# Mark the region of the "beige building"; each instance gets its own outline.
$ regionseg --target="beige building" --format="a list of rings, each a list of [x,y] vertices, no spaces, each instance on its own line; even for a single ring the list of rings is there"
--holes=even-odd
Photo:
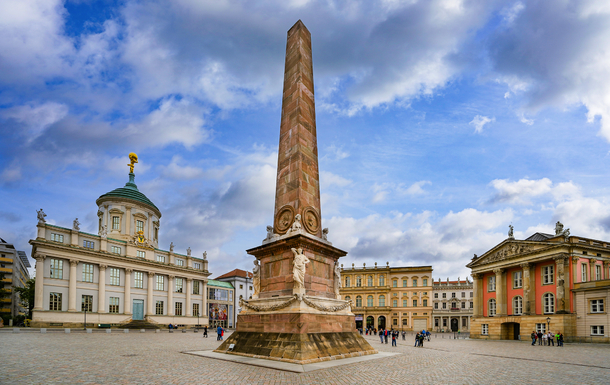
[[[195,325],[208,323],[206,289],[209,273],[205,252],[202,258],[192,257],[190,247],[185,254],[176,253],[172,242],[168,251],[159,249],[158,244],[161,214],[158,208],[143,194],[139,191],[134,181],[135,175],[130,171],[128,184],[101,196],[96,200],[99,231],[97,235],[80,231],[77,218],[71,228],[47,224],[42,209],[38,212],[37,238],[29,242],[33,246],[32,254],[36,260],[36,273],[35,302],[32,325],[40,327],[55,326],[82,326],[86,315],[87,324],[94,325],[101,324],[122,325],[135,321],[163,324]]]
[[[356,315],[356,328],[374,328],[378,329],[389,328],[404,330],[428,330],[432,324],[432,266],[406,267],[390,267],[388,262],[385,267],[378,267],[376,262],[374,267],[355,267],[352,263],[352,269],[342,267],[342,287],[340,292],[344,299],[353,301],[352,312]]]
[[[576,335],[579,340],[590,342],[601,342],[606,343],[610,342],[610,316],[607,309],[608,304],[610,300],[610,280],[606,274],[605,279],[575,283],[572,291],[575,305],[576,315]],[[609,273],[607,262],[605,273]]]
[[[458,279],[451,282],[448,278],[445,282],[440,280],[433,282],[433,315],[434,319],[433,330],[440,332],[455,332],[459,331],[466,332],[470,330],[470,320],[472,316],[474,307],[473,300],[473,283],[467,279],[463,280]]]

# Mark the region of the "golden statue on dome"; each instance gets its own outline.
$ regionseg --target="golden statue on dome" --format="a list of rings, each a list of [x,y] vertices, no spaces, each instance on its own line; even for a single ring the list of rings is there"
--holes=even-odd
[[[138,155],[132,152],[128,154],[131,163],[127,165],[130,167],[130,173],[133,173],[134,171],[134,167],[135,163],[138,163]]]

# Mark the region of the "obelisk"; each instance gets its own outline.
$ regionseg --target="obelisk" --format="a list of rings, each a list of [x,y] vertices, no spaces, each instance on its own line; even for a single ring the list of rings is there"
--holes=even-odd
[[[257,259],[255,271],[258,292],[249,300],[240,300],[241,311],[238,316],[236,330],[215,352],[227,353],[302,364],[377,353],[356,330],[354,316],[350,308],[351,303],[341,299],[339,294],[340,274],[338,259],[348,253],[332,246],[321,229],[319,177],[311,47],[311,35],[300,19],[288,32],[283,93],[274,217],[274,227],[268,227],[268,234],[262,245],[246,251]]]

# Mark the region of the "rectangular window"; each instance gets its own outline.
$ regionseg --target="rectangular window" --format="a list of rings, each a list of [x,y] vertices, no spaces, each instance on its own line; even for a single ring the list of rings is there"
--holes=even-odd
[[[180,293],[184,292],[183,291],[183,279],[181,278],[177,278],[175,279],[175,283],[176,289],[175,287],[175,292]]]
[[[465,298],[466,297],[466,293],[464,292],[462,292],[461,295],[462,298]]]
[[[587,282],[587,264],[583,264],[585,263],[581,264],[581,282]]]
[[[112,219],[112,230],[120,230],[120,220],[119,216],[113,216]]]
[[[482,335],[488,335],[488,324],[482,324]]]
[[[94,268],[93,264],[83,263],[82,268],[82,281],[85,282],[93,282],[93,274]]]
[[[473,292],[470,292],[470,298],[473,298]]]
[[[164,311],[164,301],[161,301],[157,300],[156,303],[156,308],[155,306],[156,311],[155,314],[158,315],[162,315],[164,314],[163,309]]]
[[[137,253],[137,257],[140,258],[145,259],[146,257],[146,252],[144,251],[138,250]]]
[[[233,291],[231,291],[233,290],[229,291],[229,301],[233,301]]]
[[[442,293],[442,298],[446,298],[446,293]]]
[[[434,309],[438,309],[438,303],[434,303]]]
[[[177,316],[181,316],[182,314],[182,302],[176,302],[175,305],[175,315]]]
[[[164,276],[158,275],[156,275],[156,290],[160,291],[164,291]]]
[[[546,334],[546,323],[537,323],[536,326],[536,330],[537,334],[539,332],[544,334],[545,332]]]
[[[93,296],[91,295],[82,295],[81,310],[82,311],[92,312]]]
[[[448,305],[446,303],[442,303],[442,309],[446,309],[446,305]]]
[[[243,289],[243,284],[240,284],[239,287],[241,289]]]
[[[597,300],[592,300],[590,301],[590,305],[591,313],[603,313],[604,311],[604,300],[602,299],[595,299]]]
[[[228,301],[228,292],[227,290],[219,289],[209,288],[208,293],[208,299],[224,301]]]
[[[554,282],[554,268],[553,264],[548,266],[543,266],[542,269],[542,281],[544,285],[549,284],[553,284]]]
[[[473,309],[473,302],[470,302],[470,307],[469,305],[470,309]]]
[[[594,266],[596,267],[596,280],[601,280],[601,276],[602,266],[598,265]]]
[[[438,293],[434,293],[434,298],[438,298]]]
[[[427,282],[428,280],[427,279],[423,279],[423,286],[427,286],[428,285]]]
[[[119,297],[110,297],[109,300],[109,313],[113,313],[118,314],[119,312]]]
[[[117,286],[121,285],[120,284],[120,269],[118,268],[110,268],[110,285]]]
[[[141,272],[136,271],[135,273],[134,271],[134,287],[142,289],[143,287],[143,273]]]
[[[423,299],[423,306],[425,307],[429,306],[427,304],[427,299]]]
[[[115,246],[111,246],[111,252],[115,254],[121,254],[121,247]]]
[[[176,259],[176,265],[179,266],[184,266],[184,261],[180,259]]]
[[[194,269],[199,269],[197,270],[201,269],[201,264],[199,263],[194,263],[193,265]]]
[[[413,302],[413,306],[416,307],[417,307],[417,299],[413,299],[412,302]]]
[[[407,299],[403,299],[403,307],[407,307],[408,305],[408,301]]]
[[[51,233],[51,240],[57,242],[63,243],[64,241],[64,235],[60,234]]]
[[[461,303],[461,308],[464,309],[466,308],[466,303],[464,302]]]
[[[403,287],[407,287],[407,279],[403,279],[402,281]]]
[[[140,220],[137,220],[136,223],[136,232],[143,232],[144,230],[144,222]]]
[[[495,276],[492,276],[488,277],[488,292],[495,292],[496,290],[495,286],[496,282],[495,281],[496,277]]]
[[[193,293],[191,294],[199,295],[200,293],[200,282],[198,281],[193,281]]]
[[[161,255],[157,255],[157,262],[160,262],[165,263],[166,259],[165,256]]]
[[[513,272],[513,289],[522,288],[523,284],[522,273],[522,271],[515,271],[517,272]]]
[[[456,298],[456,293],[451,293],[451,298]]]
[[[398,307],[398,300],[394,299],[393,302],[393,307]]]
[[[85,248],[94,249],[94,243],[93,241],[85,240],[83,242],[83,247]]]
[[[446,327],[447,325],[447,319],[443,319],[443,327]]]
[[[598,326],[591,326],[591,335],[594,336],[603,336],[604,334],[604,326],[602,325]]]
[[[198,303],[194,303],[192,306],[192,310],[193,310],[192,312],[193,316],[201,315],[199,313],[199,305]]]
[[[392,286],[395,287],[397,287],[397,283],[398,281],[397,280],[393,280],[392,282]]]
[[[412,280],[413,284],[412,286],[415,287],[417,287],[417,279],[414,279]]]
[[[51,292],[50,295],[50,299],[49,310],[56,311],[61,311],[62,309],[62,293],[55,293]]]
[[[63,260],[55,259],[51,259],[50,262],[50,278],[59,279],[63,279]]]

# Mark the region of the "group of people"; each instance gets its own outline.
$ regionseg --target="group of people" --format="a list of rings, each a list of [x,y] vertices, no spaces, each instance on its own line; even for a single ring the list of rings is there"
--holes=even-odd
[[[381,342],[387,344],[390,337],[392,341],[392,346],[397,346],[398,337],[402,334],[402,339],[406,341],[406,332],[404,331],[400,332],[392,328],[391,330],[385,329],[380,329],[378,334]],[[417,332],[415,339],[415,347],[423,347],[423,343],[426,338],[430,342],[430,332],[425,330]],[[373,331],[376,333],[376,330]]]
[[[423,347],[423,344],[425,340],[430,341],[430,338],[431,334],[429,331],[423,330],[422,331],[417,333],[415,337],[415,343],[414,347]]]
[[[555,346],[556,341],[558,347],[563,347],[564,337],[562,333],[558,331],[555,335],[550,331],[547,333],[538,332],[537,334],[534,330],[531,334],[532,344],[530,345],[534,346],[538,340],[538,345],[549,346]]]

